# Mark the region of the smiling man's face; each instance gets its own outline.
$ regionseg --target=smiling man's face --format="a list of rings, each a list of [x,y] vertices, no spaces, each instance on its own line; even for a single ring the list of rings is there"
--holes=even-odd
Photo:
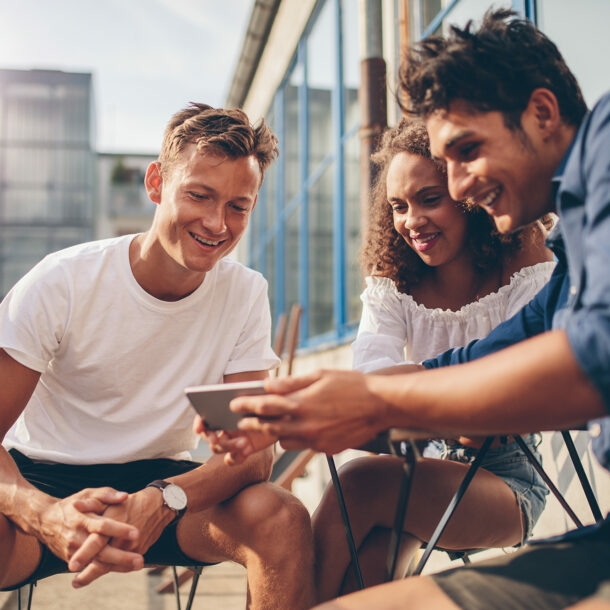
[[[158,240],[166,254],[185,270],[205,274],[223,257],[230,253],[243,235],[256,202],[261,180],[261,171],[255,156],[247,156],[234,159],[220,155],[198,152],[195,144],[189,144],[176,162],[164,173],[158,165],[149,169],[153,174],[148,179],[155,184],[155,195],[150,198],[159,205],[154,225]]]
[[[471,201],[482,207],[493,217],[499,232],[509,233],[533,221],[554,209],[552,198],[551,181],[557,161],[546,153],[545,136],[538,127],[534,109],[528,106],[522,116],[522,129],[509,129],[505,124],[503,115],[499,112],[477,112],[463,102],[457,101],[452,103],[448,111],[437,111],[425,119],[430,138],[432,155],[446,162],[449,191],[453,199]]]

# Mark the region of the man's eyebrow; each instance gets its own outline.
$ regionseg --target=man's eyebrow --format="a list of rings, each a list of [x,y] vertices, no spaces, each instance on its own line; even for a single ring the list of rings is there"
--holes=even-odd
[[[445,155],[453,148],[462,140],[466,138],[471,136],[473,132],[470,130],[464,130],[459,132],[445,142],[443,152]]]
[[[212,195],[217,195],[217,190],[211,186],[207,185],[203,183],[194,182],[194,183],[187,184],[187,189],[192,190],[201,190],[206,192]],[[251,197],[246,196],[237,195],[233,197],[232,196],[231,201],[251,201]]]
[[[195,181],[190,182],[186,183],[186,187],[189,189],[194,189],[203,190],[214,194],[218,191],[212,187],[204,183]]]

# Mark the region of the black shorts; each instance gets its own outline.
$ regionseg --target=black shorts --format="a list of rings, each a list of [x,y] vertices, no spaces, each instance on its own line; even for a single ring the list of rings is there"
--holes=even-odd
[[[64,498],[86,488],[109,486],[117,490],[133,493],[142,489],[153,480],[176,476],[197,468],[201,464],[195,461],[164,459],[142,460],[121,464],[71,465],[66,464],[42,462],[30,459],[15,449],[11,449],[9,453],[17,465],[23,477],[40,490],[54,497]],[[144,556],[145,564],[152,565],[174,565],[189,566],[208,565],[190,558],[181,551],[176,538],[176,524],[170,524]],[[28,583],[56,574],[68,571],[67,564],[43,545],[41,560],[35,572],[23,583],[6,589],[16,589]]]
[[[523,549],[505,556],[442,572],[430,576],[437,586],[461,608],[472,610],[559,610],[591,596],[606,598],[610,581],[610,522],[607,518],[601,525],[582,528],[560,537],[543,541],[532,541]]]

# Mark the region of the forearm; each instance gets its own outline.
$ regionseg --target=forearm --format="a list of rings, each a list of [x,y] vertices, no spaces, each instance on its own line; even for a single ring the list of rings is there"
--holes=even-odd
[[[187,473],[169,479],[182,487],[187,494],[189,510],[202,511],[228,499],[233,496],[246,486],[268,480],[270,475],[273,462],[273,448],[270,447],[255,453],[246,459],[242,464],[231,466],[226,465],[222,455],[214,455],[198,468]]]
[[[521,432],[567,428],[607,414],[599,394],[576,362],[565,333],[561,331],[552,331],[473,362],[394,378],[370,376],[367,383],[369,390],[387,406],[382,410],[383,426],[437,431],[449,435],[485,435],[494,433]]]
[[[19,527],[23,531],[40,539],[41,535],[41,514],[53,503],[54,499],[36,488],[24,479],[14,461],[4,448],[0,446],[0,512]]]
[[[406,363],[380,369],[374,371],[370,374],[377,375],[399,375],[417,372],[417,371],[426,370],[424,366],[420,364],[412,363]]]

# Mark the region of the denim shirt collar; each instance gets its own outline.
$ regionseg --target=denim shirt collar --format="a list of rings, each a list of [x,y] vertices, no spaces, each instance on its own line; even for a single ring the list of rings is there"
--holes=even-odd
[[[561,220],[555,224],[547,237],[546,242],[547,247],[552,251],[560,262],[567,266],[567,255],[564,241],[561,229]],[[562,183],[567,163],[575,144],[576,139],[577,131],[565,152],[552,178],[552,196],[555,203],[555,207],[558,208],[557,198],[559,189]]]

